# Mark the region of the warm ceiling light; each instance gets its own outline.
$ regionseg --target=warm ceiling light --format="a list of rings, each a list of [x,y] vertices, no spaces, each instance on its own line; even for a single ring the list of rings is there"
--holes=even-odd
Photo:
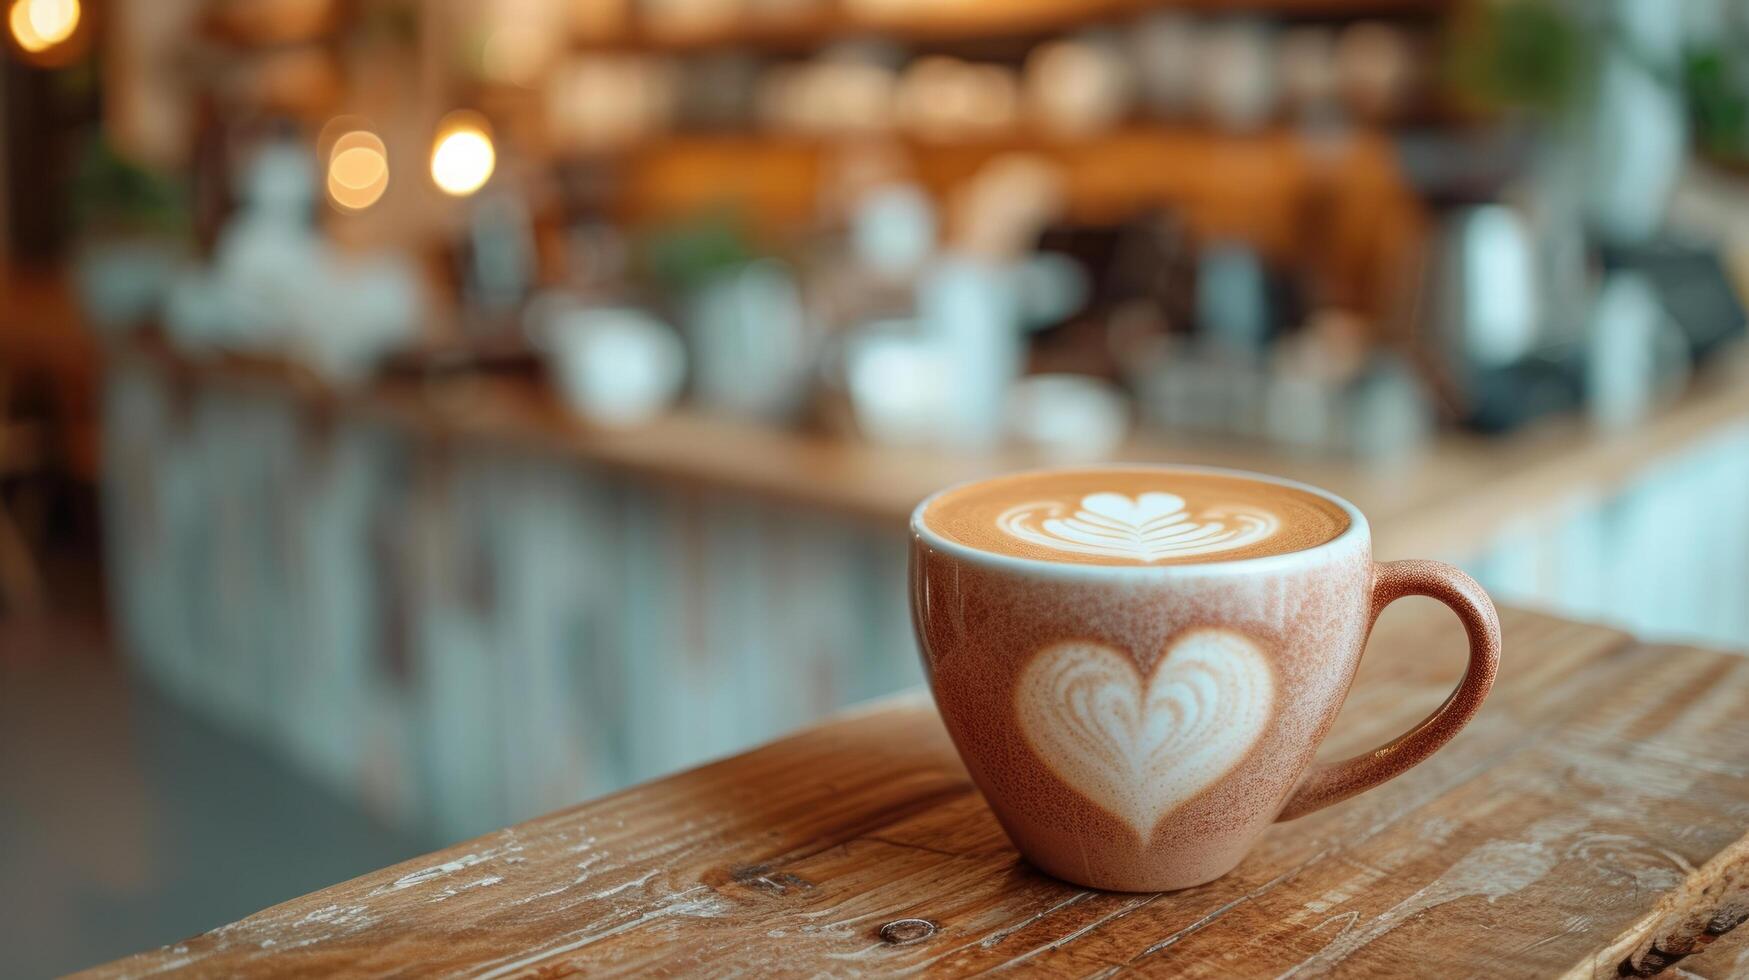
[[[330,152],[327,175],[327,187],[330,198],[343,209],[356,211],[368,208],[382,196],[388,184],[389,172],[386,149],[381,139],[369,131],[355,130],[344,133],[336,139]]]
[[[27,53],[34,54],[42,52],[69,39],[77,29],[81,16],[80,0],[14,0],[9,12],[9,26],[16,43]]]
[[[431,172],[433,180],[440,189],[453,196],[468,196],[479,190],[491,176],[495,166],[495,152],[486,121],[476,113],[462,111],[450,114],[439,126],[431,157]]]

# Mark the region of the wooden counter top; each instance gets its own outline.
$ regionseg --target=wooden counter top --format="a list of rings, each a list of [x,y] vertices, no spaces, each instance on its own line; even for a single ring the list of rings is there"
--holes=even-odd
[[[518,380],[475,380],[425,389],[407,382],[341,391],[281,364],[188,358],[156,343],[116,349],[112,356],[146,358],[187,377],[213,383],[292,390],[320,405],[449,438],[478,439],[569,456],[686,486],[713,488],[814,507],[901,528],[918,500],[942,486],[1042,463],[1025,453],[958,454],[892,449],[679,410],[635,430],[605,431],[576,419],[543,387]],[[1253,447],[1225,448],[1190,439],[1138,443],[1121,454],[1126,460],[1223,466],[1281,474],[1325,487],[1352,500],[1370,517],[1379,558],[1460,555],[1511,520],[1586,493],[1602,495],[1697,441],[1733,425],[1749,425],[1749,357],[1722,358],[1678,401],[1639,426],[1614,432],[1598,432],[1579,419],[1560,419],[1499,439],[1448,433],[1419,455],[1386,466]]]
[[[211,932],[93,970],[93,976],[399,974],[425,976],[687,975],[808,976],[889,975],[906,969],[955,977],[1018,964],[1051,976],[1106,976],[1134,964],[1171,976],[1646,976],[1683,957],[1684,976],[1739,976],[1749,964],[1749,929],[1729,934],[1749,910],[1749,659],[1695,649],[1647,646],[1613,630],[1509,610],[1503,617],[1507,650],[1493,695],[1474,724],[1431,761],[1375,791],[1270,832],[1236,872],[1205,886],[1160,896],[1093,893],[1042,876],[1017,858],[960,765],[925,695],[901,696],[748,753],[528,822],[286,903]],[[1461,632],[1444,609],[1413,602],[1386,614],[1325,752],[1361,752],[1419,719],[1445,696],[1463,665]]]

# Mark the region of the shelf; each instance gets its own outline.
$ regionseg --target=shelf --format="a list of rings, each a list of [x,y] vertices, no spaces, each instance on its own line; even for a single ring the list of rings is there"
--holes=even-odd
[[[1217,196],[1273,201],[1290,185],[1299,185],[1316,164],[1308,144],[1287,127],[1239,135],[1204,127],[1137,124],[1088,138],[1068,139],[1030,131],[1005,136],[947,141],[892,136],[888,142],[904,149],[922,185],[943,197],[978,172],[990,159],[1014,153],[1039,155],[1061,167],[1072,208],[1102,211],[1101,201],[1125,207],[1132,201]],[[632,216],[665,217],[690,211],[715,199],[736,198],[775,205],[789,217],[805,218],[818,200],[811,187],[835,154],[856,152],[871,140],[789,136],[699,135],[659,140],[624,154],[627,204]],[[1358,152],[1379,152],[1382,136],[1359,132],[1349,145]],[[789,216],[781,203],[791,202],[807,211]]]
[[[1301,17],[1424,16],[1449,10],[1452,0],[1004,0],[965,0],[959,3],[945,3],[925,11],[886,14],[854,13],[835,5],[811,13],[774,18],[747,17],[680,30],[656,30],[633,19],[622,29],[575,39],[578,50],[683,54],[716,49],[749,49],[774,52],[803,52],[846,40],[880,38],[919,44],[937,44],[1033,36],[1061,32],[1168,8],[1210,14],[1254,13]]]
[[[1391,139],[1378,131],[1356,130],[1334,147],[1317,144],[1287,126],[1241,135],[1203,127],[1135,124],[1090,139],[1064,140],[1033,134],[963,142],[897,140],[919,185],[943,202],[997,156],[1022,152],[1049,160],[1061,175],[1067,220],[1088,224],[1112,224],[1157,207],[1175,212],[1202,238],[1247,241],[1271,259],[1313,272],[1331,300],[1375,316],[1388,316],[1425,228],[1425,212],[1402,176]],[[839,154],[858,152],[866,143],[793,137],[697,136],[657,141],[619,160],[615,216],[628,224],[649,227],[732,205],[747,217],[755,230],[783,242],[787,232],[811,227],[820,218],[821,189],[830,180]]]
[[[683,154],[751,155],[856,151],[875,144],[901,147],[915,155],[970,155],[982,157],[1013,153],[1035,153],[1058,157],[1097,156],[1147,146],[1237,153],[1284,152],[1313,156],[1319,146],[1383,146],[1392,138],[1388,129],[1358,125],[1319,139],[1290,124],[1273,124],[1250,130],[1233,130],[1197,123],[1137,121],[1087,135],[1065,135],[1041,128],[1021,127],[1010,132],[954,138],[935,138],[898,131],[845,135],[774,132],[702,132],[659,136],[626,148],[598,153],[576,152],[567,155],[574,159],[590,157],[632,160]]]

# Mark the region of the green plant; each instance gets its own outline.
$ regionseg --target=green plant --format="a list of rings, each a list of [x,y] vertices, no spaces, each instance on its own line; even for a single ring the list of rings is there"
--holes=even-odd
[[[1683,80],[1696,144],[1703,151],[1714,156],[1734,160],[1749,158],[1749,85],[1745,77],[1749,70],[1741,56],[1733,56],[1728,45],[1714,44],[1691,50],[1685,58]]]
[[[1595,61],[1599,40],[1592,27],[1558,0],[1469,0],[1454,19],[1448,52],[1448,73],[1455,90],[1478,107],[1493,110],[1526,108],[1554,112],[1572,106],[1585,90]]]
[[[745,219],[737,209],[723,207],[705,210],[681,222],[652,231],[644,240],[642,251],[646,274],[673,295],[684,295],[698,289],[725,270],[741,266],[760,257]]]
[[[95,136],[88,143],[79,161],[73,184],[75,228],[82,234],[114,232],[144,233],[178,238],[187,235],[190,225],[190,210],[185,186],[181,180],[145,168],[117,154],[101,136]]]

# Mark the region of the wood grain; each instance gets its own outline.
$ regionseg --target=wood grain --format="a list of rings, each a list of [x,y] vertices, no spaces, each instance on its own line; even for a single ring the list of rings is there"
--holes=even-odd
[[[1510,610],[1503,618],[1507,652],[1494,693],[1475,723],[1433,759],[1383,788],[1272,831],[1235,872],[1203,887],[1159,895],[1105,895],[1044,878],[1017,858],[963,772],[924,696],[906,695],[749,753],[501,831],[284,904],[206,934],[94,970],[92,976],[384,973],[489,977],[646,974],[791,976],[923,973],[953,977],[1020,965],[1047,976],[1108,976],[1130,966],[1177,976],[1611,976],[1654,973],[1691,953],[1699,975],[1723,975],[1741,960],[1728,927],[1742,917],[1749,837],[1749,659],[1693,649],[1648,646],[1611,630]],[[1443,610],[1414,599],[1388,611],[1324,755],[1335,757],[1371,747],[1439,704],[1464,661],[1460,631]]]

